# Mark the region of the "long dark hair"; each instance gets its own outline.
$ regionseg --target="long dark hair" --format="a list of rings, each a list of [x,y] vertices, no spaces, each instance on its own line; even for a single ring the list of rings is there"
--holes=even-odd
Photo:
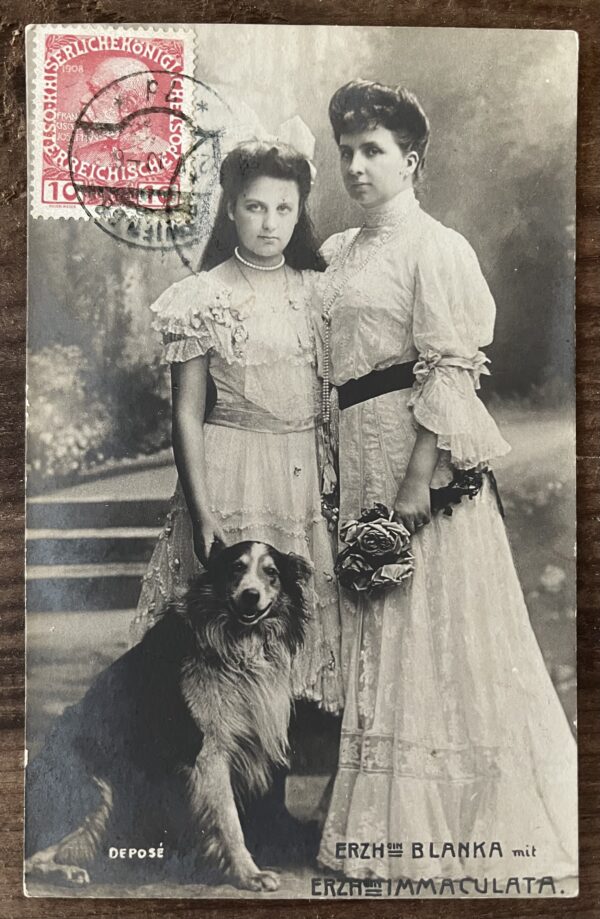
[[[208,271],[231,257],[238,242],[235,226],[227,211],[228,205],[234,205],[240,193],[256,178],[262,176],[293,181],[297,184],[300,200],[298,221],[285,252],[286,262],[296,270],[310,269],[320,271],[325,269],[325,262],[319,253],[314,228],[306,207],[312,179],[310,167],[306,158],[286,144],[251,141],[236,146],[224,159],[220,171],[222,194],[214,226],[203,253],[200,269]]]

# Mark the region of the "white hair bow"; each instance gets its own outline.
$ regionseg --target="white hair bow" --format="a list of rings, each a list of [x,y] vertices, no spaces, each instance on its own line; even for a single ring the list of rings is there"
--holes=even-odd
[[[316,141],[310,129],[299,115],[295,115],[285,121],[276,129],[275,133],[267,133],[251,110],[246,108],[247,118],[243,124],[239,124],[236,130],[227,132],[225,142],[222,146],[223,153],[229,153],[233,148],[241,143],[257,140],[264,143],[285,144],[291,147],[307,160],[311,174],[311,179],[314,183],[316,175],[316,168],[313,163]]]
[[[288,119],[280,125],[275,134],[276,139],[282,143],[285,143],[292,147],[311,162],[314,157],[314,154],[316,141],[314,136],[302,118],[298,115],[294,115],[292,118]]]
[[[310,169],[312,183],[316,177],[316,168],[313,161],[316,143],[316,139],[304,121],[299,115],[295,115],[281,124],[277,129],[275,135],[267,136],[257,138],[265,142],[283,143],[291,147],[299,153],[307,160]]]

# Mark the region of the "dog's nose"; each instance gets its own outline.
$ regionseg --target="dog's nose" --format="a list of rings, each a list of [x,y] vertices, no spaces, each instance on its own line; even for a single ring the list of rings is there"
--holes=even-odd
[[[246,606],[256,606],[258,602],[260,597],[260,592],[256,589],[248,588],[243,591],[241,595],[242,600]]]

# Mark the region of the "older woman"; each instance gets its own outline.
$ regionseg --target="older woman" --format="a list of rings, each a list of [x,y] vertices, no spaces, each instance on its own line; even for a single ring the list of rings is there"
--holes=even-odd
[[[330,118],[339,151],[344,188],[365,212],[363,226],[330,237],[323,250],[329,265],[322,288],[325,348],[340,403],[340,450],[341,520],[357,517],[361,509],[383,501],[411,532],[415,569],[412,580],[378,596],[343,592],[352,625],[344,634],[346,701],[339,766],[321,848],[320,861],[353,877],[568,876],[577,873],[576,746],[532,631],[487,463],[510,449],[475,392],[487,360],[479,349],[492,341],[495,306],[472,247],[459,234],[423,212],[412,188],[423,166],[429,135],[428,121],[417,99],[405,90],[363,81],[342,86],[330,101]],[[430,488],[447,484],[465,469],[482,473],[478,496],[455,505],[452,515],[431,515]],[[485,857],[459,862],[458,843],[487,841]],[[354,850],[338,846],[349,841],[377,844],[370,859],[339,857]],[[422,856],[413,860],[410,843],[423,842]],[[488,852],[491,840],[499,841],[503,856]],[[402,858],[391,854],[395,843],[405,843]],[[528,846],[533,857],[513,855]],[[454,844],[439,858],[444,841]]]

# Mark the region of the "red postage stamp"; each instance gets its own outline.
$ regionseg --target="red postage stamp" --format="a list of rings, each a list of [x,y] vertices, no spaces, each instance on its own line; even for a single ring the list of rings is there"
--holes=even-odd
[[[33,60],[34,92],[33,96],[31,205],[33,217],[89,217],[89,208],[113,203],[115,199],[142,202],[146,208],[161,207],[177,183],[176,170],[182,151],[182,113],[186,91],[185,74],[194,73],[193,31],[184,27],[121,27],[101,30],[97,25],[36,26]]]

